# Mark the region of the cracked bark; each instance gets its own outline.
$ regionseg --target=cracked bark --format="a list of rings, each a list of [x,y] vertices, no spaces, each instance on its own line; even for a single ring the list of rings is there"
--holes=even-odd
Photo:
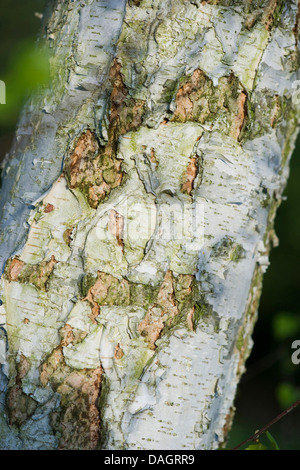
[[[0,446],[9,449],[216,449],[224,442],[234,411],[234,395],[251,347],[251,334],[256,318],[263,274],[268,264],[268,252],[276,240],[272,224],[288,177],[289,161],[297,134],[299,106],[292,96],[294,80],[299,79],[298,2],[266,1],[262,2],[219,0],[207,1],[167,0],[65,2],[54,2],[46,12],[42,36],[51,51],[52,86],[33,97],[23,109],[14,144],[4,166],[1,200],[1,260],[2,266],[0,320],[5,331],[0,340],[1,361]]]

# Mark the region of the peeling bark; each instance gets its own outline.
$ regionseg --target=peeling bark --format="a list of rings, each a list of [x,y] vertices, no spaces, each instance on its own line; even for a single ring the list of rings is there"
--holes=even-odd
[[[0,383],[0,446],[4,449],[217,449],[227,437],[234,412],[234,394],[252,346],[251,336],[256,319],[263,275],[267,267],[270,248],[275,243],[274,219],[288,175],[289,161],[298,131],[299,104],[293,98],[293,84],[299,77],[299,3],[268,0],[261,2],[223,0],[109,1],[59,2],[47,13],[43,32],[51,54],[52,88],[38,93],[25,105],[12,150],[3,170],[0,256],[2,265],[0,319],[5,328]]]

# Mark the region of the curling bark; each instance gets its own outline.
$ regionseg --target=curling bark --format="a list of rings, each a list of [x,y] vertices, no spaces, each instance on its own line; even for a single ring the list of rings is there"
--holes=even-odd
[[[1,197],[1,336],[1,402],[0,435],[1,449],[217,449],[224,441],[232,419],[236,389],[252,344],[251,335],[256,318],[263,273],[268,265],[269,246],[277,242],[272,223],[288,176],[288,167],[298,130],[297,80],[299,76],[298,2],[268,1],[111,0],[52,1],[44,15],[43,38],[51,53],[51,87],[36,94],[24,108],[10,155],[4,164]]]

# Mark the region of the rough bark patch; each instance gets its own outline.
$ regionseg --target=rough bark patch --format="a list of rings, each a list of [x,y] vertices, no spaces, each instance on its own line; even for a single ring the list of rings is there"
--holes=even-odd
[[[102,372],[102,368],[100,367],[93,370],[74,371],[66,377],[63,383],[57,388],[57,392],[62,394],[62,401],[60,413],[53,413],[52,418],[52,422],[55,428],[59,430],[61,434],[59,445],[59,449],[92,450],[96,449],[100,436],[100,413],[98,408],[98,404]]]
[[[109,217],[109,223],[108,227],[110,231],[116,238],[118,245],[122,247],[122,252],[124,246],[123,239],[124,221],[124,217],[116,211],[113,208],[110,212]]]
[[[157,303],[154,303],[148,310],[145,317],[139,325],[138,330],[141,335],[145,337],[145,339],[149,344],[150,349],[155,349],[156,345],[155,344],[165,326],[166,321],[171,319],[178,314],[178,311],[175,299],[174,292],[172,272],[169,270],[166,274],[157,297]]]
[[[122,161],[117,158],[118,141],[120,136],[129,131],[135,130],[142,124],[142,117],[144,112],[145,102],[141,100],[136,100],[130,97],[126,86],[125,86],[121,72],[121,65],[116,58],[110,68],[109,77],[112,85],[112,89],[110,97],[110,106],[108,114],[108,140],[106,145],[100,145],[94,132],[88,129],[80,136],[75,145],[75,148],[67,162],[66,172],[69,178],[69,183],[71,188],[79,188],[85,195],[90,206],[96,208],[110,193],[115,188],[120,185],[123,179],[123,173],[121,167]]]
[[[74,335],[70,325],[66,325],[60,332],[62,336],[61,344],[56,348],[45,362],[41,365],[40,372],[40,382],[42,386],[51,386],[54,391],[61,395],[60,407],[51,414],[51,421],[53,429],[60,434],[59,448],[69,450],[92,450],[96,448],[100,437],[100,412],[98,407],[98,403],[101,389],[102,368],[90,369],[74,370],[66,364],[63,354],[63,347],[74,342]]]
[[[70,187],[74,188],[78,186],[82,180],[83,172],[88,171],[87,166],[87,160],[97,152],[99,148],[98,142],[94,134],[88,129],[80,136],[77,142],[74,150],[70,158]]]
[[[176,279],[173,275],[172,271],[168,270],[162,283],[154,303],[149,307],[144,319],[140,323],[138,327],[139,333],[145,337],[145,341],[149,344],[150,349],[156,349],[156,342],[161,336],[165,329],[175,328],[180,324],[194,331],[196,326],[194,317],[195,305],[197,298],[197,291],[194,287],[196,278],[192,275],[179,275]]]
[[[115,359],[118,360],[122,359],[122,358],[124,355],[124,353],[120,346],[120,344],[118,343],[115,349],[114,356]]]
[[[264,10],[262,17],[262,21],[265,26],[266,30],[269,31],[271,30],[274,24],[275,19],[276,15],[276,10],[281,7],[282,1],[278,0],[269,0],[268,4],[267,5]]]
[[[195,307],[193,306],[190,310],[187,315],[187,322],[188,326],[191,331],[195,331],[195,323],[194,319]]]
[[[236,140],[238,140],[242,129],[244,125],[245,121],[246,113],[246,106],[247,96],[245,92],[241,92],[238,98],[237,103],[237,113],[233,121],[230,135]]]
[[[32,415],[38,403],[22,391],[22,380],[26,375],[30,368],[30,361],[21,353],[17,367],[17,373],[15,378],[15,382],[8,391],[7,398],[7,408],[9,416],[9,421],[11,425],[20,426]]]
[[[63,235],[63,238],[65,242],[69,247],[70,245],[73,240],[72,235],[75,227],[74,225],[67,229],[66,229]]]
[[[7,264],[7,277],[9,281],[17,281],[21,283],[30,283],[34,285],[37,289],[45,291],[49,278],[53,271],[54,267],[57,262],[54,255],[52,255],[49,261],[44,261],[36,265],[26,264],[20,260],[16,258]]]
[[[94,285],[90,288],[89,293],[92,297],[94,301],[101,305],[129,305],[130,297],[129,285],[128,281],[124,279],[120,280],[109,274],[98,271],[98,278]]]
[[[190,195],[192,190],[193,190],[194,184],[195,179],[198,173],[198,169],[197,158],[193,156],[190,160],[183,178],[182,189],[181,187],[182,192],[186,193]]]
[[[238,139],[246,119],[246,100],[247,96],[242,86],[233,73],[226,77],[221,77],[217,86],[214,86],[212,80],[205,75],[201,70],[195,69],[191,76],[186,77],[176,93],[176,107],[171,121],[183,123],[189,121],[198,122],[202,124],[208,121],[215,123],[219,120],[225,133],[232,136],[233,138]],[[226,124],[224,127],[224,120]]]
[[[70,188],[78,188],[84,193],[91,207],[96,208],[101,200],[105,199],[112,189],[120,184],[122,180],[121,161],[112,158],[105,153],[105,148],[100,146],[94,133],[87,129],[79,138],[71,155],[67,163],[66,172],[68,177]]]
[[[262,1],[260,6],[257,2],[253,2],[248,0],[248,7],[245,2],[246,11],[250,11],[249,12],[246,17],[245,23],[245,27],[250,30],[255,24],[259,21],[264,24],[267,31],[269,31],[273,28],[277,13],[280,8],[282,4],[282,0],[268,0],[264,6]]]
[[[191,76],[179,89],[176,95],[176,109],[173,116],[172,120],[182,122],[184,122],[188,120],[192,120],[193,116],[194,104],[195,92],[199,91],[198,95],[199,99],[203,93],[199,89],[204,88],[205,84],[205,75],[200,69],[196,69]]]
[[[271,127],[274,128],[278,121],[278,119],[281,113],[281,107],[280,96],[277,94],[275,94],[274,97],[274,103],[273,108],[271,112]]]
[[[298,6],[297,11],[295,24],[293,29],[293,33],[295,37],[295,42],[296,50],[298,50],[299,36],[299,28],[300,10],[300,1],[298,1]]]
[[[20,274],[23,268],[25,263],[22,261],[16,258],[14,258],[11,262],[8,269],[8,277],[9,281],[17,281]]]
[[[109,274],[99,271],[98,270],[97,279],[93,285],[89,288],[86,296],[83,300],[87,300],[91,304],[92,310],[92,314],[91,318],[94,323],[96,322],[95,318],[99,315],[100,311],[100,306],[105,305],[111,306],[114,305],[121,305],[125,306],[130,304],[130,290],[128,281],[124,279],[120,280]]]
[[[34,269],[29,278],[29,282],[33,284],[38,288],[42,290],[46,290],[46,284],[49,278],[53,271],[54,267],[57,262],[54,256],[53,254],[48,262],[47,261],[43,262]]]
[[[54,210],[54,206],[52,204],[48,203],[44,210],[45,213],[49,213],[53,211]]]
[[[155,154],[155,150],[152,146],[150,153],[150,159],[151,163],[155,164],[156,168],[158,166],[158,162]]]
[[[106,148],[107,155],[112,156],[116,151],[119,137],[127,132],[135,130],[142,124],[142,117],[144,113],[145,101],[132,98],[129,94],[121,72],[121,64],[116,57],[113,63],[109,74],[110,80],[113,88],[111,93],[110,100],[111,105],[110,109],[109,118],[108,141]]]

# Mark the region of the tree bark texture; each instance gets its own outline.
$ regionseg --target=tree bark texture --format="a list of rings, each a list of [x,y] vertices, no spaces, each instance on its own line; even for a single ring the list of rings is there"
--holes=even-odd
[[[288,176],[288,165],[297,134],[299,106],[293,86],[299,78],[298,20],[300,11],[298,1],[154,0],[90,0],[79,2],[51,1],[44,16],[43,40],[51,52],[51,86],[32,97],[23,109],[12,150],[3,167],[1,197],[1,319],[0,441],[2,449],[217,449],[226,437],[233,416],[235,391],[252,345],[251,338],[270,247],[277,242],[272,223]]]

